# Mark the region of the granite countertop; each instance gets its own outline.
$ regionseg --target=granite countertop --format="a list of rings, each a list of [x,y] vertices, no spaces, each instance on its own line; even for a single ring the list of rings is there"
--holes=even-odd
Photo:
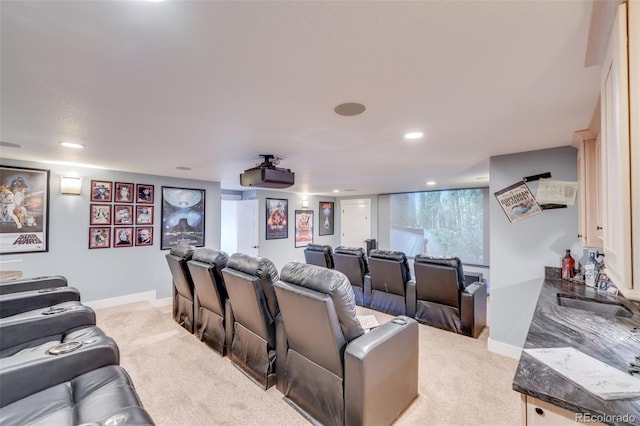
[[[640,355],[640,332],[634,340],[633,328],[640,327],[640,302],[631,301],[621,296],[611,296],[600,294],[592,288],[556,279],[545,279],[543,283],[523,349],[572,347],[627,374],[630,362],[635,362],[635,357]],[[614,424],[631,424],[640,425],[640,398],[632,399],[604,400],[588,392],[523,352],[518,365],[513,382],[514,390],[577,413],[586,413],[597,416],[604,416],[605,423]],[[584,297],[621,304],[631,312],[630,318],[605,314],[598,314],[586,310],[569,308],[558,305],[558,293],[566,294],[574,298]]]

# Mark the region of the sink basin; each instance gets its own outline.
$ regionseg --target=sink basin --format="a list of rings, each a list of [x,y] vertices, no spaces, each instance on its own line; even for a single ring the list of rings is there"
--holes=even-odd
[[[590,311],[599,314],[626,317],[632,317],[632,312],[622,304],[613,302],[603,301],[588,298],[584,298],[566,294],[557,293],[558,305],[565,307]]]

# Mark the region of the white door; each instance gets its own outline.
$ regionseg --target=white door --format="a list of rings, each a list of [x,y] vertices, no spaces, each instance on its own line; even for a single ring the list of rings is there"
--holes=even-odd
[[[259,232],[258,221],[259,209],[258,200],[242,200],[237,202],[238,222],[237,237],[237,252],[254,255],[259,255]]]
[[[341,245],[349,247],[361,247],[366,249],[365,240],[371,238],[371,199],[353,199],[349,200],[340,200],[341,216]]]

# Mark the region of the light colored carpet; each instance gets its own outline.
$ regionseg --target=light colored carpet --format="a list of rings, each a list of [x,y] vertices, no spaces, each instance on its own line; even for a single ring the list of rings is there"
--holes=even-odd
[[[287,403],[274,387],[264,392],[231,364],[228,358],[219,356],[172,320],[169,307],[156,308],[145,301],[121,306],[97,310],[97,324],[119,344],[121,355],[121,364],[130,375],[146,409],[158,425],[309,425],[307,421]],[[419,396],[397,421],[395,425],[519,425],[519,394],[510,389],[517,361],[487,351],[488,329],[477,340],[420,324]],[[358,307],[358,315],[375,315],[380,322],[387,322],[391,316],[375,311]]]

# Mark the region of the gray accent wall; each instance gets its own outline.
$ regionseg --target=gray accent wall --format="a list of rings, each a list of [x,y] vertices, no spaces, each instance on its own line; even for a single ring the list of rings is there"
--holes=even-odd
[[[205,247],[220,248],[220,183],[214,182],[120,172],[115,171],[2,159],[2,164],[7,166],[46,169],[50,170],[49,231],[49,252],[2,255],[0,266],[3,270],[22,270],[25,277],[48,275],[62,275],[67,277],[69,285],[79,288],[84,302],[88,302],[146,292],[155,291],[157,299],[170,297],[172,293],[172,279],[165,257],[169,250],[160,251],[162,186],[205,189]],[[152,246],[99,249],[88,249],[90,189],[91,180],[115,181],[155,185],[154,216],[154,242]],[[83,178],[81,195],[60,195],[60,176],[74,176]]]
[[[540,214],[511,224],[495,199],[494,193],[529,176],[551,171],[553,180],[577,181],[577,151],[572,146],[490,157],[490,249],[491,289],[490,317],[491,321],[490,340],[521,348],[524,344],[543,279],[545,266],[559,267],[566,248],[577,254],[580,250],[577,235],[577,205],[561,209],[545,210]],[[537,181],[528,184],[531,191],[536,195]]]

